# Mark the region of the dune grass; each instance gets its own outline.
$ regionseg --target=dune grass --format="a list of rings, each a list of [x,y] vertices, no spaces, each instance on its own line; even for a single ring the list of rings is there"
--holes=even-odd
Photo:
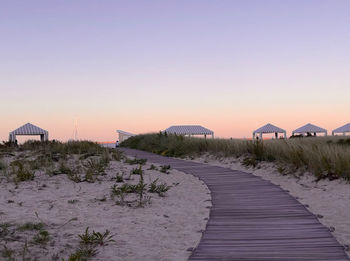
[[[245,165],[255,166],[261,161],[274,162],[278,168],[280,172],[288,173],[303,172],[308,171],[314,174],[318,180],[326,178],[332,179],[343,178],[350,181],[350,138],[344,137],[319,137],[272,140],[257,141],[232,139],[206,139],[192,138],[167,134],[159,133],[157,134],[147,134],[134,136],[121,143],[121,147],[126,147],[143,150],[159,154],[165,156],[175,157],[196,156],[206,153],[221,157],[233,157],[242,158]]]

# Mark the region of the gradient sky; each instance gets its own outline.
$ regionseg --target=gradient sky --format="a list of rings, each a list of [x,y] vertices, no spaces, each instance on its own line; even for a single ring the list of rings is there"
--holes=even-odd
[[[116,129],[137,133],[158,131],[177,124],[200,124],[213,130],[218,137],[250,137],[253,130],[268,122],[285,128],[288,132],[309,122],[331,130],[350,121],[350,0],[291,0],[277,1],[225,0],[131,1],[85,0],[35,1],[0,0],[0,140],[8,139],[8,132],[28,122],[48,130],[51,138],[66,140],[73,137],[74,121],[78,121],[78,138],[100,141],[117,139]]]

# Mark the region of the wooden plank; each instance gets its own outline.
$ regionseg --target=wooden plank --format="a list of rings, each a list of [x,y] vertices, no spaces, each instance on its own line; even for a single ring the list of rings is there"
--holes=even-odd
[[[245,260],[254,261],[323,261],[327,260],[338,261],[349,260],[343,248],[332,235],[327,228],[322,225],[312,213],[280,187],[251,174],[227,168],[165,157],[146,152],[122,148],[122,150],[128,155],[146,159],[150,162],[165,165],[169,165],[173,168],[198,177],[208,186],[212,199],[212,205],[206,229],[203,233],[200,243],[190,256],[189,261],[213,261],[220,260],[241,261]]]

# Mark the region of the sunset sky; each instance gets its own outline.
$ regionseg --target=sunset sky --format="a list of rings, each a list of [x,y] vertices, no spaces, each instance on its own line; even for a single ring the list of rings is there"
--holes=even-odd
[[[78,138],[99,141],[116,140],[116,129],[137,133],[160,131],[171,125],[198,124],[213,130],[217,137],[250,137],[253,130],[269,122],[287,130],[288,134],[294,129],[309,122],[331,130],[350,121],[350,0],[263,0],[219,0],[138,1],[94,0],[54,0],[30,1],[2,0],[0,10],[0,140],[8,140],[8,132],[28,122],[48,130],[51,139],[67,140],[73,137],[74,121],[78,121]]]

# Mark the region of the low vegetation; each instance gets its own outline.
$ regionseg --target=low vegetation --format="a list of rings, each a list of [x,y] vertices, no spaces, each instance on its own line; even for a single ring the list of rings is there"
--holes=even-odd
[[[279,166],[283,165],[287,167],[283,171],[284,174],[309,171],[315,175],[318,180],[328,178],[328,179],[343,178],[350,181],[350,138],[338,137],[319,137],[297,138],[285,140],[268,140],[260,141],[228,139],[206,139],[190,138],[181,136],[160,133],[156,134],[149,134],[134,136],[121,143],[121,147],[126,147],[143,150],[159,154],[165,156],[175,157],[198,156],[202,154],[207,153],[220,157],[235,157],[243,159],[243,165],[256,167],[261,161],[272,162]]]
[[[41,198],[45,207],[45,211],[53,209],[55,211],[63,206],[70,209],[84,207],[84,203],[101,205],[105,209],[104,202],[114,202],[120,205],[134,207],[143,207],[151,203],[151,193],[156,193],[162,198],[170,188],[166,183],[160,183],[157,178],[150,184],[146,184],[144,176],[150,173],[142,169],[147,164],[147,159],[126,158],[121,151],[102,147],[95,143],[87,141],[77,141],[64,143],[58,142],[46,142],[28,141],[22,145],[16,146],[6,143],[0,145],[0,183],[11,196],[2,202],[8,204],[9,208],[22,208],[25,212],[30,206],[30,201],[19,200],[18,195],[24,191],[29,190],[33,193],[45,193],[54,189],[60,189],[59,185],[73,182],[86,184],[73,184],[77,194],[81,191],[84,195],[86,189],[101,185],[111,189],[112,199],[108,197],[108,193],[101,189],[101,194],[92,196],[87,202],[73,194],[71,198],[59,198],[60,204],[57,208],[56,200]],[[4,219],[0,225],[0,260],[24,260],[28,261],[35,260],[76,261],[92,260],[106,246],[115,242],[113,236],[109,230],[102,232],[91,230],[87,227],[83,233],[78,235],[70,230],[68,223],[79,220],[76,216],[65,222],[56,220],[48,222],[40,217],[38,213],[34,212],[38,222],[29,221],[25,218],[23,223],[17,224]],[[69,237],[74,235],[75,239],[63,244],[62,239],[63,234]],[[159,171],[167,172],[170,167],[160,167]],[[0,211],[0,216],[6,212]],[[91,185],[86,183],[96,183]]]

